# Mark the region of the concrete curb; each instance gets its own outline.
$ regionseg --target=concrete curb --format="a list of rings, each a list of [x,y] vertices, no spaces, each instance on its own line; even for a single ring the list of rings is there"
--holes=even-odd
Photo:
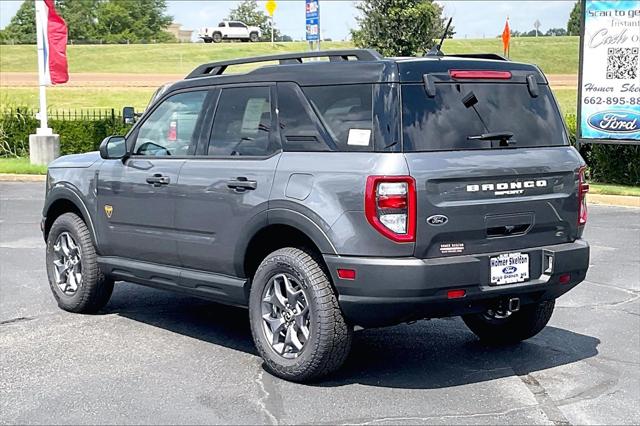
[[[611,195],[593,194],[588,194],[587,199],[589,203],[594,204],[640,208],[640,197],[630,196]],[[43,182],[47,179],[45,175],[15,174],[6,174],[0,173],[0,182]]]
[[[0,182],[43,182],[47,179],[45,175],[29,174],[20,174],[4,173],[0,173]]]

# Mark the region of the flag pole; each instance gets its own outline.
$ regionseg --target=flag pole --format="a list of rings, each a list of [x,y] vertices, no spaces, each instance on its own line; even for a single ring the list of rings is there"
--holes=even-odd
[[[47,18],[45,5],[43,0],[35,0],[37,48],[38,69],[39,79],[39,109],[38,118],[40,122],[40,127],[37,129],[36,134],[45,136],[52,135],[52,129],[48,127],[46,92],[47,79],[46,76],[45,51],[44,42],[44,26],[43,24]]]

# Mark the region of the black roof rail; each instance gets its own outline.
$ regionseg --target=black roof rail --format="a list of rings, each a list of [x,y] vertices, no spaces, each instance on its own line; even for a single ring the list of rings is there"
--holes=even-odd
[[[201,65],[196,68],[184,78],[188,79],[206,76],[211,76],[222,75],[228,66],[273,61],[279,61],[280,64],[300,64],[304,58],[309,58],[328,57],[330,61],[334,62],[339,61],[347,61],[350,57],[354,57],[359,61],[376,61],[384,58],[376,51],[372,49],[351,49],[349,50],[337,50],[315,51],[296,53],[290,53],[275,55],[262,56],[229,60],[209,63]]]
[[[486,59],[495,60],[508,61],[508,59],[500,55],[492,53],[469,53],[465,54],[448,54],[444,56],[448,56],[455,57],[469,58]]]

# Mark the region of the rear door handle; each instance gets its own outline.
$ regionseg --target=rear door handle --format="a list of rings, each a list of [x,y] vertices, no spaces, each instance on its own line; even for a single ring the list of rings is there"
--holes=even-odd
[[[147,183],[152,184],[157,187],[163,185],[167,185],[170,183],[170,179],[168,176],[164,176],[160,174],[154,174],[154,175],[147,177],[146,180]]]
[[[227,187],[236,191],[241,192],[247,190],[255,190],[257,187],[257,181],[249,180],[245,177],[239,177],[232,180],[227,181]]]

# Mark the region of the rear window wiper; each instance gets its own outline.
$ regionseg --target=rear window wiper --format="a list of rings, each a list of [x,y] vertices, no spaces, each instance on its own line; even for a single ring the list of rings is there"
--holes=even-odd
[[[471,135],[467,137],[467,140],[478,140],[487,141],[500,140],[500,146],[508,146],[511,144],[515,144],[515,141],[509,141],[515,135],[511,132],[489,132],[491,133],[486,133],[478,135]]]
[[[511,139],[514,135],[513,133],[509,132],[494,132],[490,133],[484,133],[486,134],[468,136],[467,139],[470,140],[503,140],[507,141]]]

